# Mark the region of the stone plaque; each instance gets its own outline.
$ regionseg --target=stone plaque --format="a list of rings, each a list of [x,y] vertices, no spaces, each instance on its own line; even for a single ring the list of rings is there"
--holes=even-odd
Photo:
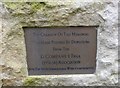
[[[97,38],[97,32],[96,27],[48,27],[44,28],[24,28],[25,38],[26,45],[27,57],[28,71],[29,75],[54,75],[73,74],[91,74],[95,72],[96,66],[96,56]]]

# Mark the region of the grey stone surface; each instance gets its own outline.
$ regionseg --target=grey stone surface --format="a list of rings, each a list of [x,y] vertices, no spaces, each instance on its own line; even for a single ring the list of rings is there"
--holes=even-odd
[[[0,74],[1,81],[0,82],[0,86],[20,86],[24,85],[29,86],[61,86],[61,85],[66,86],[96,86],[100,85],[104,86],[117,85],[118,83],[118,0],[110,0],[106,2],[102,0],[98,0],[98,3],[94,0],[89,0],[89,2],[87,2],[87,0],[80,2],[79,0],[73,1],[72,0],[68,1],[60,1],[41,0],[46,2],[37,3],[39,2],[16,2],[14,3],[10,2],[6,2],[0,3],[0,23],[2,24],[0,28],[0,41]],[[37,76],[29,77],[27,71],[26,54],[25,50],[24,35],[22,27],[27,26],[36,26],[40,27],[45,26],[96,26],[94,25],[99,25],[98,32],[98,37],[97,58],[97,62],[96,72],[95,74],[85,75],[55,75]]]

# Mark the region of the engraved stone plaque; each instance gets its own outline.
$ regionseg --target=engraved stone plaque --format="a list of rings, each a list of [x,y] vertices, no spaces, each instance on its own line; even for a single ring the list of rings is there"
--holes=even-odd
[[[29,75],[54,75],[73,74],[91,74],[95,72],[96,66],[96,56],[97,38],[97,32],[96,28],[98,27],[48,27],[44,27],[42,28],[24,28],[25,38],[27,57],[28,71]]]

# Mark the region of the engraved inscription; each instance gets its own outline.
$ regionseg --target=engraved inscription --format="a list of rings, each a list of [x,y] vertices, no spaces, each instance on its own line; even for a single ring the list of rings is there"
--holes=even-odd
[[[96,57],[97,33],[96,27],[56,27],[50,28],[24,28],[25,37],[27,60],[28,67],[28,71],[29,75],[52,75],[71,74],[90,74],[95,72],[96,64]]]

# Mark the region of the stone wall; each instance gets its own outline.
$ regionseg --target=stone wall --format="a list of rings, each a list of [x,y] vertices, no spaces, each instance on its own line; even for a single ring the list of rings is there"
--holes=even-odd
[[[0,31],[0,71],[1,69],[0,78],[0,86],[39,86],[62,86],[60,85],[67,86],[94,86],[103,85],[101,86],[117,85],[118,83],[118,0],[110,0],[106,2],[102,0],[98,0],[97,2],[94,0],[89,0],[89,2],[86,0],[52,0],[37,0],[43,2],[1,2],[0,5],[0,24],[1,22]],[[23,27],[28,26],[26,27],[31,27],[38,26],[36,27],[57,26],[95,26],[99,24],[97,42],[98,42],[97,49],[97,58],[96,56],[97,61],[96,72],[93,74],[81,74],[77,75],[73,74],[69,75],[56,75],[36,76],[31,76],[33,77],[28,76],[26,58],[26,52],[25,47]]]

